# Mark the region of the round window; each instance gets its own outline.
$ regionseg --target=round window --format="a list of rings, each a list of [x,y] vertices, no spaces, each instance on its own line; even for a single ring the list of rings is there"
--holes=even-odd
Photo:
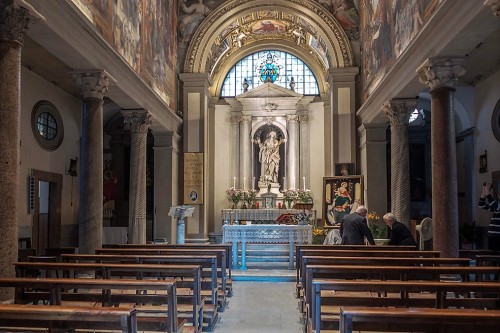
[[[51,103],[47,101],[39,101],[33,108],[31,119],[32,129],[35,139],[41,147],[47,150],[52,151],[56,149],[61,145],[63,138],[63,126],[62,119],[56,107]]]

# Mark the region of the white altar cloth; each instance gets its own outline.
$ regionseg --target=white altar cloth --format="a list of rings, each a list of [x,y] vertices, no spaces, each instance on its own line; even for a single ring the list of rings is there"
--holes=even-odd
[[[289,243],[289,269],[293,269],[294,259],[294,248],[295,244],[308,244],[312,243],[312,225],[225,225],[222,227],[223,235],[223,243],[232,243],[233,259],[233,268],[238,268],[238,243],[241,243],[241,264],[240,269],[246,269],[246,243]]]
[[[256,224],[271,224],[275,223],[279,216],[283,214],[297,214],[303,211],[295,209],[268,209],[262,208],[260,209],[222,209],[222,217],[223,221],[229,221],[233,219],[241,221],[251,221]],[[310,222],[314,222],[316,219],[316,210],[314,209],[304,211],[311,215]]]

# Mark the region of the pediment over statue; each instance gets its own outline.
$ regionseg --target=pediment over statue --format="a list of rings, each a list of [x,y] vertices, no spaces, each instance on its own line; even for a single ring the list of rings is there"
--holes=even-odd
[[[235,97],[240,101],[240,99],[253,98],[279,97],[294,98],[300,99],[304,96],[289,89],[282,87],[270,82],[267,82],[257,87],[239,95]]]

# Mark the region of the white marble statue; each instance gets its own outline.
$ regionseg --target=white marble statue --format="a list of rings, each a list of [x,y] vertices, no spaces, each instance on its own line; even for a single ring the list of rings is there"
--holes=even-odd
[[[257,144],[258,144],[260,149],[259,154],[259,161],[261,164],[261,172],[260,181],[264,181],[268,183],[278,183],[278,175],[280,158],[279,151],[279,147],[282,143],[286,142],[286,139],[277,139],[277,135],[275,131],[271,131],[268,135],[267,139],[263,142],[261,142],[260,137],[252,141]]]

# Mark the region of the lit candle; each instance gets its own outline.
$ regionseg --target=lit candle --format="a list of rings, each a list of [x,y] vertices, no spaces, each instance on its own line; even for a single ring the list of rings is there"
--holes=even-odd
[[[306,179],[307,178],[303,177],[303,189],[305,192],[306,188]]]
[[[244,177],[243,184],[243,189],[244,191],[246,189],[245,185],[246,186],[245,182],[246,184],[246,177]]]
[[[283,178],[283,190],[287,189],[286,188],[286,181],[285,183],[286,178],[284,176]]]
[[[292,188],[295,189],[295,177],[292,177]]]
[[[236,186],[236,177],[233,177],[233,188],[237,187]]]

